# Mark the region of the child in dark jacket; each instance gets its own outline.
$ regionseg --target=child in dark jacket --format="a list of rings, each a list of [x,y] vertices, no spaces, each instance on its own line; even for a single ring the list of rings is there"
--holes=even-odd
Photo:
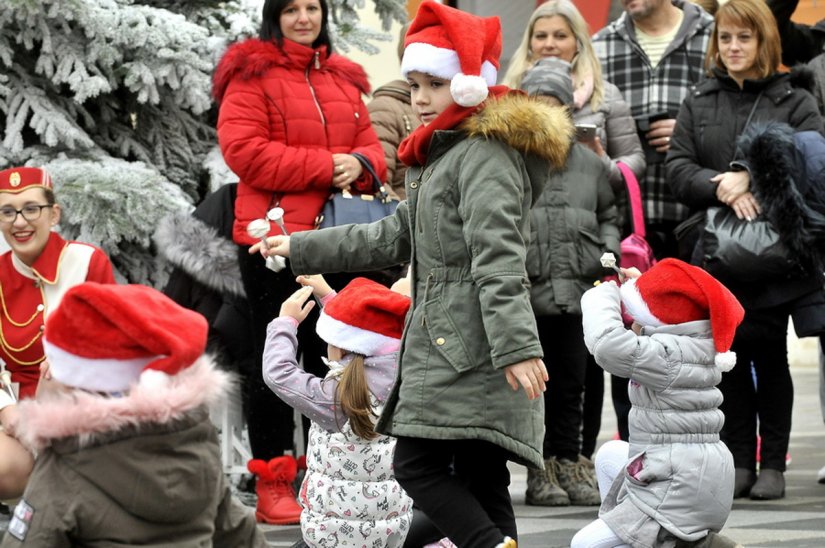
[[[251,513],[233,498],[222,472],[217,433],[209,418],[209,408],[222,402],[231,380],[203,356],[208,328],[203,316],[181,307],[156,290],[138,285],[113,285],[88,282],[71,288],[45,323],[44,346],[48,367],[44,367],[37,398],[20,403],[20,417],[16,429],[22,441],[37,453],[34,469],[21,501],[17,504],[2,545],[6,548],[24,545],[49,548],[99,545],[175,547],[225,546],[266,547],[266,542]]]

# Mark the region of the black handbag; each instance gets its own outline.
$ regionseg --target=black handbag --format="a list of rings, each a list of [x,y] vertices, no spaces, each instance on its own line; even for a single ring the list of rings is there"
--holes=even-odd
[[[787,247],[781,242],[779,234],[768,220],[762,215],[751,221],[738,218],[732,208],[725,206],[715,206],[707,209],[700,237],[700,244],[702,251],[702,266],[712,275],[724,283],[730,281],[752,283],[773,279],[784,279],[796,270],[796,263]]]
[[[352,153],[361,163],[365,171],[371,175],[373,186],[373,193],[355,194],[345,190],[333,192],[326,203],[318,219],[318,228],[325,228],[349,224],[371,223],[393,214],[398,206],[399,200],[390,196],[384,187],[369,160],[359,153]]]

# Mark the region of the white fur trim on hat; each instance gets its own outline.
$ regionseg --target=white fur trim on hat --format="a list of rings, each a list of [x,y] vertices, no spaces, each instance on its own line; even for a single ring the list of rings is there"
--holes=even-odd
[[[316,333],[327,343],[347,351],[367,356],[378,356],[397,351],[400,347],[400,339],[386,336],[379,333],[359,328],[340,321],[328,315],[322,310],[316,325]]]
[[[635,278],[628,280],[621,285],[620,289],[621,299],[628,314],[639,324],[643,326],[652,326],[657,327],[665,324],[653,314],[644,300],[636,286]]]
[[[478,105],[484,101],[488,95],[488,87],[484,79],[480,76],[472,76],[459,73],[452,78],[450,88],[451,94],[456,103],[465,107],[470,107]]]
[[[727,352],[716,353],[714,360],[716,366],[720,368],[723,372],[727,372],[733,369],[736,364],[736,356],[735,352],[727,351]]]
[[[44,337],[43,342],[44,353],[49,363],[49,371],[53,379],[68,386],[99,392],[117,392],[129,389],[137,380],[146,365],[158,359],[159,356],[144,357],[122,360],[109,358],[97,359],[78,356],[51,344]]]

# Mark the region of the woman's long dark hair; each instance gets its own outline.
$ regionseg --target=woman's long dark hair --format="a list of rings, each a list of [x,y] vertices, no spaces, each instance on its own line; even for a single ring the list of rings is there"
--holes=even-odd
[[[262,21],[259,36],[262,41],[274,41],[280,46],[282,46],[283,40],[283,35],[280,25],[280,16],[283,11],[293,0],[266,0],[262,9]],[[329,53],[332,53],[333,48],[329,32],[328,17],[329,19],[329,12],[327,0],[318,0],[322,11],[322,17],[321,30],[319,35],[312,45],[313,49],[325,44]]]

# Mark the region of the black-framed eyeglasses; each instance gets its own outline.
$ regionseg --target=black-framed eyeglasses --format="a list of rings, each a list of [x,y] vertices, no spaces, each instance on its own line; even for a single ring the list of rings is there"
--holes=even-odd
[[[40,218],[43,209],[53,207],[54,204],[46,204],[42,205],[34,204],[27,204],[21,209],[15,209],[11,207],[4,207],[0,208],[0,222],[10,224],[14,223],[18,215],[22,215],[25,220],[29,222],[32,222]]]

